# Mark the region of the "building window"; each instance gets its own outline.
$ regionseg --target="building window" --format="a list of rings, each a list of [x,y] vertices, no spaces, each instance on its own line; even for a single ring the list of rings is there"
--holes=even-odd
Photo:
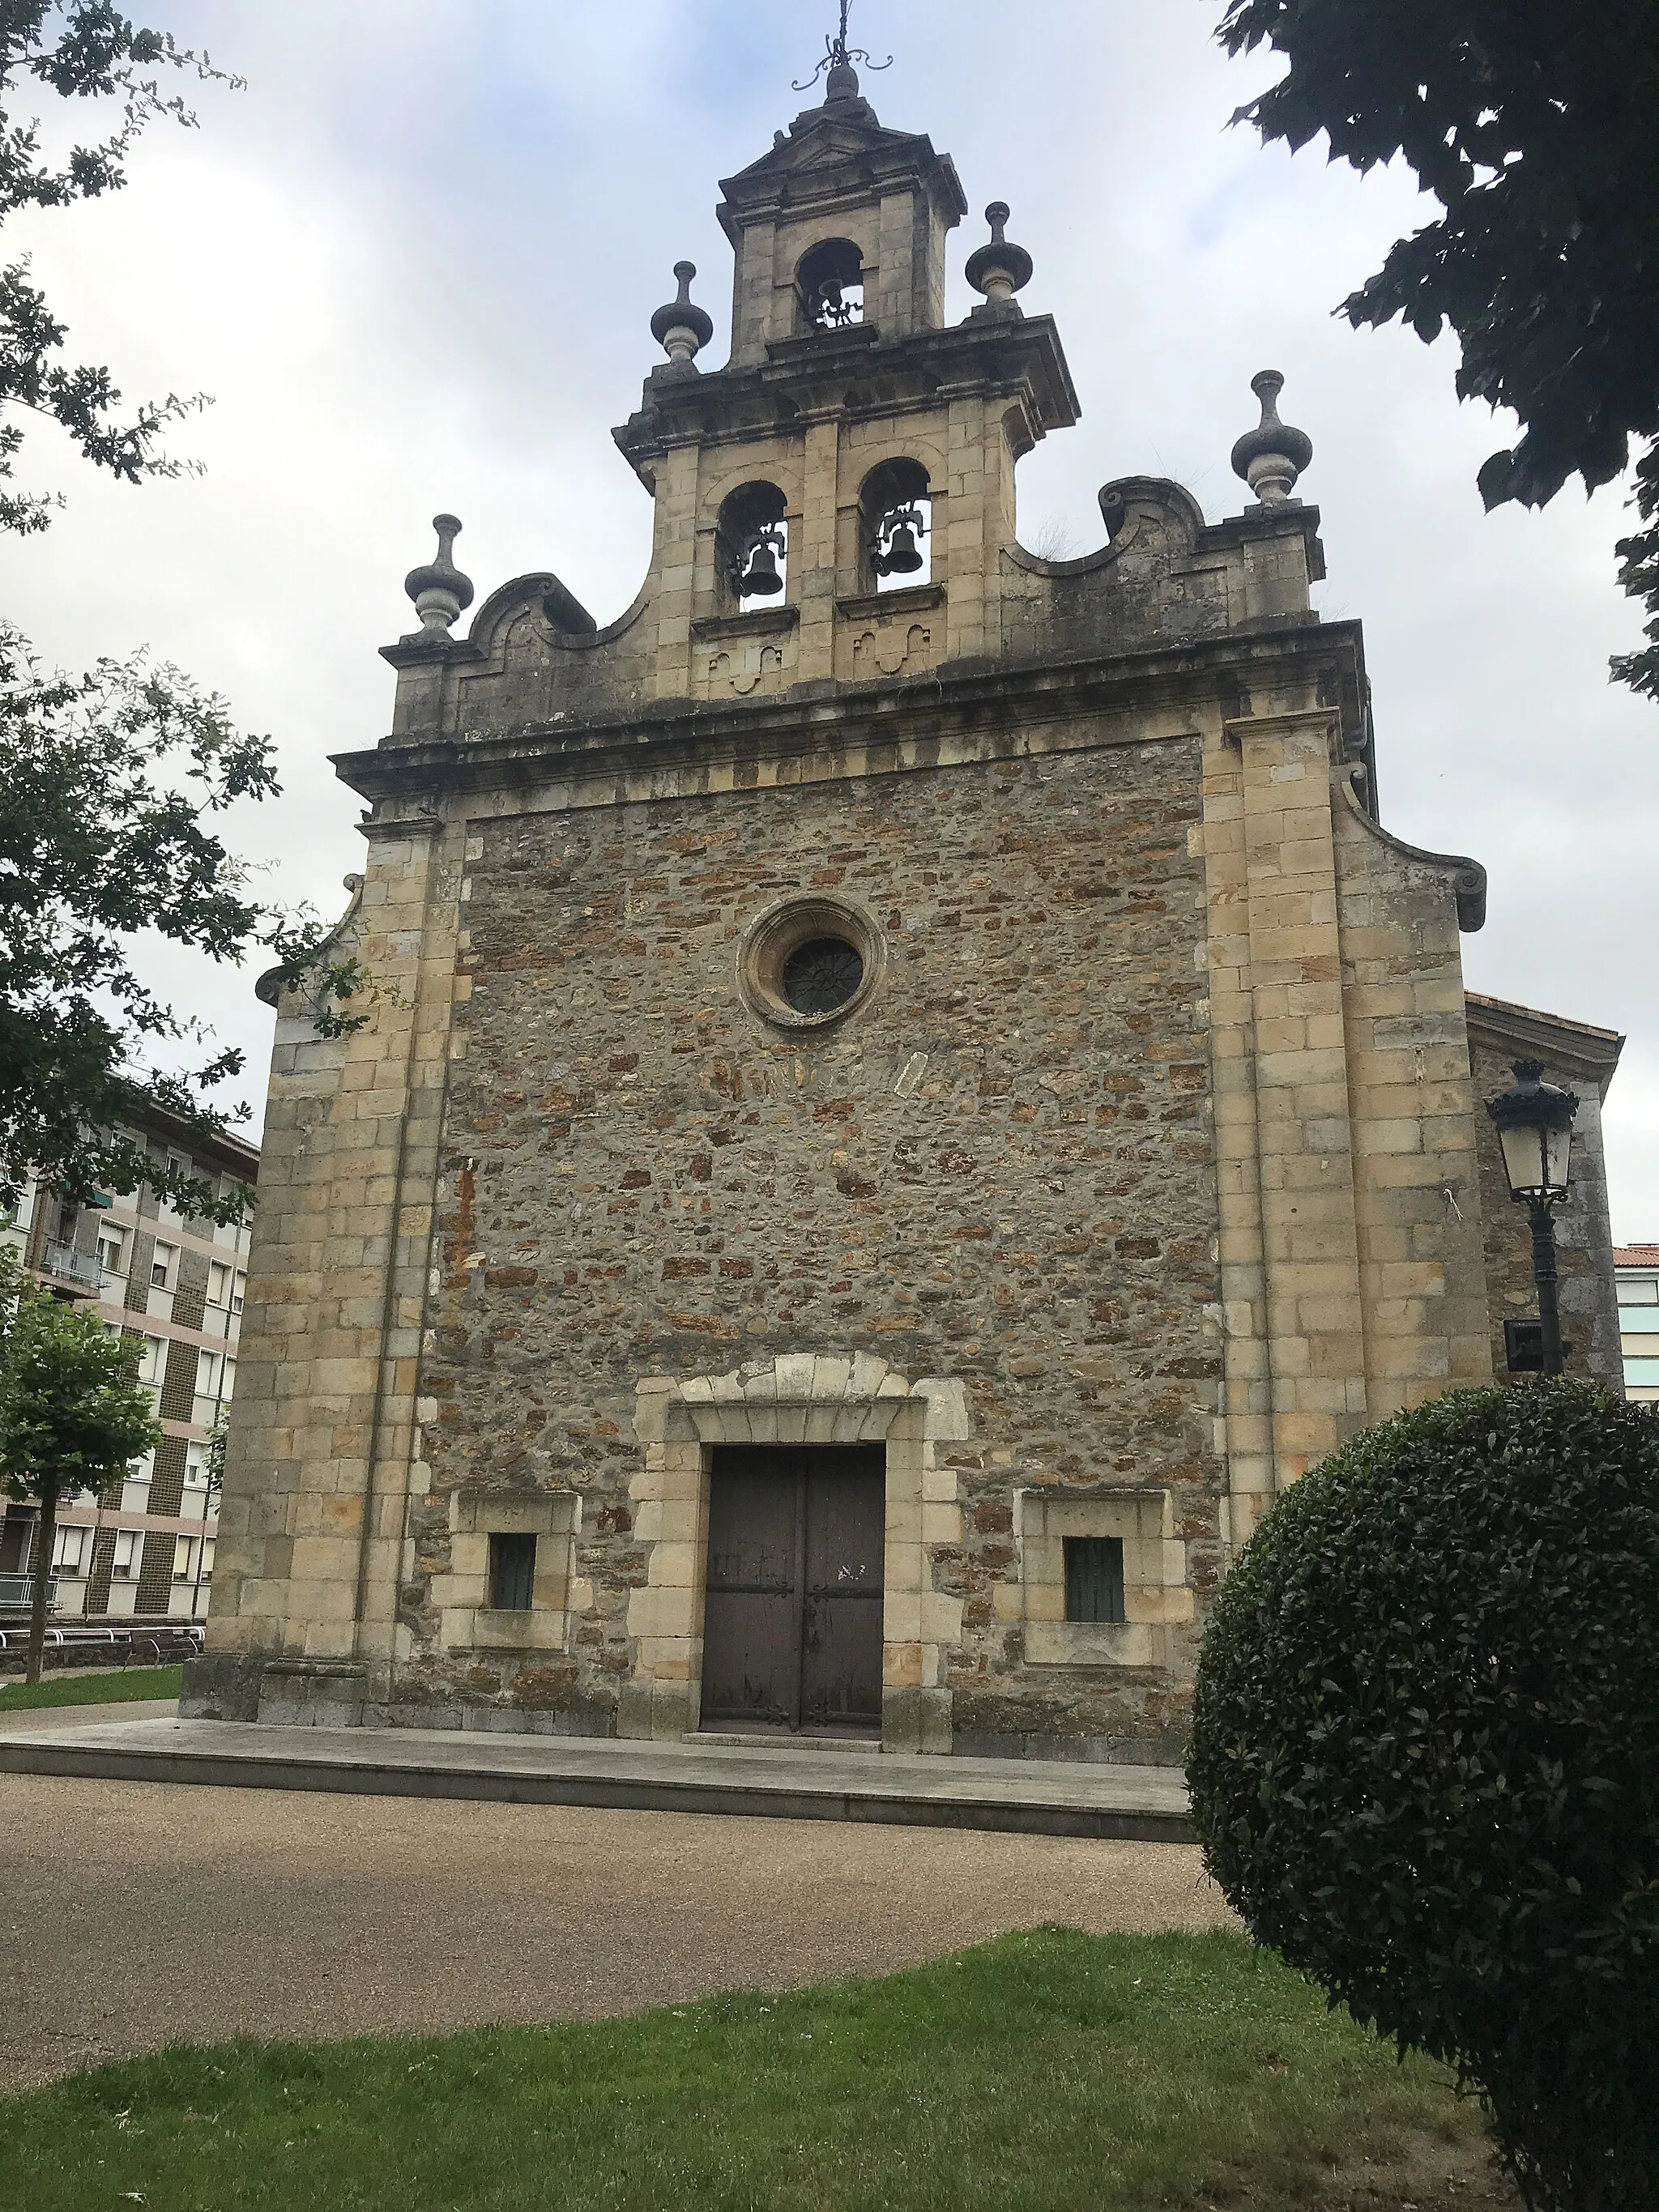
[[[100,1228],[98,1246],[98,1258],[101,1270],[106,1278],[114,1279],[125,1275],[126,1261],[126,1231],[112,1225]]]
[[[82,1572],[88,1531],[82,1525],[65,1525],[58,1527],[56,1532],[53,1564],[54,1571],[70,1577],[79,1577]]]
[[[1123,1541],[1115,1537],[1066,1537],[1063,1540],[1066,1588],[1066,1618],[1068,1622],[1121,1623],[1125,1621]]]
[[[138,1371],[138,1380],[154,1388],[159,1388],[165,1379],[167,1347],[167,1339],[146,1334],[143,1338]]]
[[[112,1578],[123,1581],[137,1579],[141,1571],[143,1532],[136,1530],[118,1530],[115,1534],[112,1572]]]
[[[226,1309],[234,1315],[240,1315],[243,1308],[246,1280],[245,1273],[228,1262],[215,1261],[210,1264],[206,1303],[211,1306]]]
[[[151,1287],[171,1290],[175,1286],[178,1249],[175,1246],[158,1240],[153,1247],[149,1280]]]
[[[815,938],[797,947],[784,962],[780,981],[783,995],[794,1012],[804,1015],[828,1015],[842,1010],[856,996],[863,980],[864,963],[856,946],[838,937]]]
[[[1504,1326],[1507,1370],[1515,1373],[1543,1373],[1545,1364],[1542,1324],[1539,1318],[1506,1318]]]
[[[489,1538],[489,1607],[495,1610],[527,1612],[532,1608],[537,1540],[534,1534],[491,1533]]]
[[[173,1577],[174,1582],[190,1582],[196,1578],[199,1539],[180,1535],[176,1539]]]
[[[240,1220],[228,1224],[203,1222],[198,1231],[216,1244],[245,1255],[248,1248],[249,1237],[247,1208],[251,1188],[238,1178],[227,1175],[218,1180],[217,1189],[219,1196],[234,1199],[244,1210]]]
[[[848,902],[825,896],[787,899],[763,914],[750,926],[739,954],[738,987],[750,1009],[770,1023],[787,1029],[818,1028],[840,1020],[866,1001],[880,979],[884,957],[881,934],[871,916]]]

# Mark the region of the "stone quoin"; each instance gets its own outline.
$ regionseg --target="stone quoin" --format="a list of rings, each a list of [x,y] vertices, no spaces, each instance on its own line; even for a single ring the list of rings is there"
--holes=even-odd
[[[548,573],[473,596],[444,515],[437,557],[409,578],[421,625],[384,653],[398,673],[392,733],[335,765],[365,803],[366,865],[333,941],[381,984],[367,1028],[325,1039],[303,995],[282,994],[206,1656],[190,1670],[183,1710],[228,1718],[501,1728],[672,1739],[690,1732],[875,1734],[889,1749],[1178,1761],[1198,1639],[1216,1583],[1274,1495],[1357,1429],[1455,1384],[1490,1381],[1517,1298],[1526,1226],[1502,1206],[1482,1080],[1516,1036],[1599,1098],[1619,1038],[1464,993],[1458,932],[1481,926],[1482,869],[1406,845],[1382,827],[1360,626],[1314,611],[1319,513],[1296,495],[1313,447],[1279,418],[1279,375],[1255,376],[1262,419],[1234,451],[1247,504],[1215,524],[1177,483],[1127,474],[1101,493],[1107,542],[1079,560],[1038,558],[1015,535],[1016,465],[1079,411],[1060,337],[1002,202],[969,267],[979,304],[946,324],[946,249],[968,207],[953,166],[925,137],[882,127],[843,56],[823,100],[724,186],[719,216],[736,258],[730,360],[715,369],[689,263],[651,325],[665,354],[616,442],[655,506],[650,570],[632,606],[604,628]],[[1609,1236],[1593,1113],[1564,1231],[1571,1366],[1620,1387]]]

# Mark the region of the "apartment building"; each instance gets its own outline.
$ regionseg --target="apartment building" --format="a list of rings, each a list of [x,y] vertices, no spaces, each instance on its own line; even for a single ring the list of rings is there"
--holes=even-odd
[[[1626,1398],[1632,1401],[1659,1404],[1659,1243],[1645,1243],[1614,1249],[1620,1337]]]
[[[249,1230],[182,1216],[148,1186],[128,1196],[101,1193],[93,1206],[77,1207],[33,1178],[0,1234],[38,1281],[98,1313],[108,1327],[140,1340],[140,1376],[150,1391],[163,1439],[100,1498],[86,1492],[60,1504],[53,1563],[55,1618],[196,1619],[206,1615],[214,1565],[217,1499],[210,1479],[210,1447],[234,1387]],[[258,1150],[228,1135],[208,1144],[159,1109],[131,1132],[158,1164],[181,1166],[224,1194],[250,1192],[258,1177]],[[21,1607],[34,1560],[35,1506],[11,1503],[0,1522],[0,1607]]]

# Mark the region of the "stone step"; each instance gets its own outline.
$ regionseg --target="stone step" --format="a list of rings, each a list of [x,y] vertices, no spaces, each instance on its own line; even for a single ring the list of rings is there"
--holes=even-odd
[[[730,1744],[713,1741],[640,1742],[466,1730],[343,1729],[155,1718],[42,1731],[0,1741],[0,1771],[204,1785],[318,1790],[950,1827],[1120,1840],[1191,1842],[1194,1838],[1183,1778],[1177,1769],[1092,1763],[869,1754],[860,1743]]]

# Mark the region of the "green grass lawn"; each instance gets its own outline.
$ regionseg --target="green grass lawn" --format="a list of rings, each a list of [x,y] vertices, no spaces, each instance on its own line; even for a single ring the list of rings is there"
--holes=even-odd
[[[1107,2212],[1211,2202],[1292,2207],[1315,2201],[1336,2160],[1387,2157],[1424,2136],[1454,2147],[1480,2135],[1480,2118],[1425,2065],[1404,2066],[1272,1959],[1231,1936],[1096,1938],[1048,1929],[1015,1936],[886,1979],[837,1983],[783,1996],[743,1993],[617,2021],[486,2031],[442,2039],[183,2050],[104,2068],[0,2106],[0,2163],[7,2201],[33,2212],[114,2212],[137,2200],[157,2212]]]
[[[182,1667],[173,1666],[100,1671],[64,1677],[50,1675],[34,1686],[15,1680],[0,1687],[0,1713],[14,1711],[175,1698],[180,1693]]]

